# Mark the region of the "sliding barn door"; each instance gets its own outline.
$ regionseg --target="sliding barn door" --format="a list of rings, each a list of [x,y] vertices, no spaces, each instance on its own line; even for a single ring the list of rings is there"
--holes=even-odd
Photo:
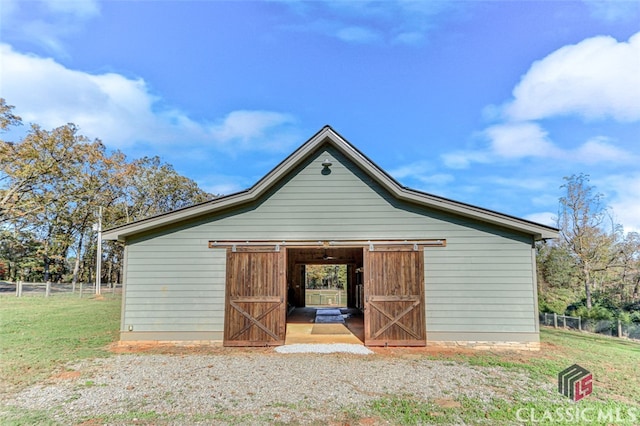
[[[385,248],[376,246],[374,251],[366,251],[365,314],[365,344],[369,346],[426,346],[424,295],[424,254],[423,250],[409,250],[403,247],[391,247]]]
[[[244,251],[228,251],[227,260],[227,277],[224,342],[224,346],[268,346],[283,345],[285,340],[286,326],[286,304],[285,255],[284,251],[245,248]]]

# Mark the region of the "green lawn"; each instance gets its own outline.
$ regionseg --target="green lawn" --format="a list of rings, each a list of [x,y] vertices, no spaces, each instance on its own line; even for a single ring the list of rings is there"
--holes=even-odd
[[[483,401],[460,397],[451,404],[415,398],[411,395],[391,395],[376,400],[366,406],[348,407],[334,416],[336,424],[377,424],[383,422],[398,424],[580,424],[585,422],[569,421],[575,410],[588,410],[591,425],[640,424],[640,343],[582,333],[544,328],[541,333],[542,347],[541,352],[509,353],[475,352],[434,354],[429,351],[420,356],[482,366],[497,366],[519,373],[525,372],[534,382],[554,384],[559,371],[575,363],[579,364],[594,374],[594,393],[577,403],[531,386],[514,389],[508,400]],[[112,356],[106,346],[117,339],[120,316],[120,296],[108,295],[99,299],[68,296],[18,298],[11,296],[0,296],[0,395],[14,392],[63,371],[66,363],[88,358]],[[57,424],[46,412],[21,410],[0,405],[0,424]],[[181,414],[173,417],[157,413],[131,413],[142,424],[179,423],[197,419],[199,414]],[[252,420],[244,415],[236,417],[230,412],[224,422],[241,424]],[[559,409],[565,421],[558,421],[558,416],[543,418],[545,412],[557,413]],[[126,419],[104,418],[105,423],[127,423]],[[416,356],[416,352],[397,350],[398,356]],[[518,411],[524,416],[522,421],[516,421]],[[617,412],[622,413],[622,417],[606,417]],[[638,415],[635,419],[628,416],[629,410]],[[603,418],[597,419],[597,412],[605,413]],[[260,413],[256,413],[254,420],[258,421]]]
[[[62,369],[67,362],[88,358],[110,356],[105,346],[117,339],[120,319],[121,298],[117,295],[107,295],[102,298],[80,298],[76,295],[58,295],[48,298],[32,296],[19,298],[12,296],[0,296],[0,394],[16,390],[41,380]]]
[[[640,342],[591,334],[543,327],[541,331],[542,351],[530,353],[506,353],[480,352],[469,355],[446,356],[447,359],[454,359],[476,365],[499,366],[524,370],[534,378],[545,381],[555,381],[559,372],[576,362],[594,374],[594,390],[593,397],[605,400],[613,399],[634,404],[640,404]],[[443,359],[437,356],[434,358]]]
[[[461,422],[469,424],[533,424],[548,425],[582,424],[601,425],[622,424],[635,425],[640,424],[640,343],[633,341],[558,329],[542,328],[541,334],[542,351],[531,353],[503,353],[483,352],[453,355],[437,355],[432,358],[452,360],[482,366],[498,366],[518,372],[526,372],[536,381],[556,384],[558,372],[576,363],[590,371],[594,376],[593,394],[576,403],[566,399],[555,400],[535,389],[514,389],[511,401],[497,400],[488,405],[469,399],[460,400],[461,407],[452,409],[434,409],[433,404],[404,398],[383,399],[375,410],[380,416],[398,424],[448,424]],[[519,409],[525,421],[513,423]]]

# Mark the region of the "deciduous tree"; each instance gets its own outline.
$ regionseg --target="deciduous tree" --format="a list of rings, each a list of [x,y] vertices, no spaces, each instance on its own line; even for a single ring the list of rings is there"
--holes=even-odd
[[[560,187],[566,192],[560,199],[560,211],[558,217],[558,224],[562,240],[574,258],[584,287],[587,308],[593,307],[592,296],[595,274],[606,270],[611,266],[613,259],[611,250],[615,241],[615,227],[609,231],[606,230],[610,216],[604,203],[602,194],[596,193],[594,187],[590,186],[588,175],[580,174],[564,178],[566,183]]]

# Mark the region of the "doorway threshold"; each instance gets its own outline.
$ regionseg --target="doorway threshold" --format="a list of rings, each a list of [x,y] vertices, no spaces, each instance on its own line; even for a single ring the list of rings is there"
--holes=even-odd
[[[316,314],[317,308],[311,307],[296,308],[287,319],[285,345],[300,344],[328,344],[335,343],[364,345],[364,323],[362,315],[357,310],[346,308],[340,308],[345,313],[344,323],[340,322],[316,322]]]

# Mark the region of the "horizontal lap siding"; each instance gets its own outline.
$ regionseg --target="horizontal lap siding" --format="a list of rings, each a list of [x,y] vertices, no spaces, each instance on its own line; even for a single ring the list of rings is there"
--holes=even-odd
[[[483,225],[471,220],[397,201],[334,149],[328,149],[317,153],[259,201],[249,206],[225,212],[142,238],[129,246],[124,330],[131,322],[136,330],[163,331],[223,331],[225,276],[225,251],[207,249],[209,240],[310,240],[447,239],[445,248],[427,248],[425,254],[427,340],[430,332],[474,332],[479,329],[490,332],[535,332],[534,296],[530,238],[507,230]],[[333,164],[330,174],[323,175],[321,164],[327,157]]]
[[[131,325],[134,332],[181,332],[190,331],[222,333],[224,320],[224,281],[226,262],[226,250],[203,249],[199,241],[188,239],[181,245],[172,244],[179,233],[159,236],[129,245],[127,251],[127,281],[125,289],[125,312],[122,330],[127,331]]]
[[[234,210],[202,221],[182,230],[172,243],[176,245],[183,245],[199,239],[204,243],[210,240],[321,240],[376,239],[459,238],[461,242],[467,241],[472,242],[483,238],[482,234],[470,232],[466,227],[468,221],[432,210],[428,210],[397,201],[384,190],[371,182],[370,178],[334,150],[329,149],[320,153],[307,163],[301,166],[292,176],[270,192],[265,200],[248,208]],[[323,176],[321,164],[326,157],[333,163],[330,174]],[[497,248],[502,247],[497,240]]]
[[[447,247],[441,250],[429,249],[425,254],[425,273],[428,332],[437,333],[439,340],[445,340],[448,332],[453,336],[457,333],[505,333],[509,332],[536,333],[535,297],[531,247],[531,241],[525,236],[492,234],[489,229],[483,233],[482,226],[475,229],[468,228],[466,236],[447,239]]]

